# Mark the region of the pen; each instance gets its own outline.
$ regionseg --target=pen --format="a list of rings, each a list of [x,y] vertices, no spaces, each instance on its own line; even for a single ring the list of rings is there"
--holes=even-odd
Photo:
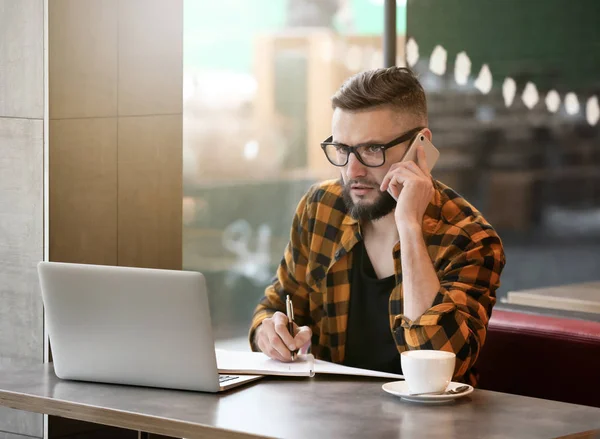
[[[286,295],[286,312],[288,320],[288,329],[292,337],[294,337],[294,318],[293,305],[289,295]],[[291,351],[292,360],[296,360],[296,352],[298,351]]]

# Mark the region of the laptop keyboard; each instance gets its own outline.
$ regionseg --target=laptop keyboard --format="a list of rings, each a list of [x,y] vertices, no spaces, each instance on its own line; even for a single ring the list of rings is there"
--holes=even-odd
[[[238,378],[238,376],[223,375],[219,375],[219,383],[221,384]]]

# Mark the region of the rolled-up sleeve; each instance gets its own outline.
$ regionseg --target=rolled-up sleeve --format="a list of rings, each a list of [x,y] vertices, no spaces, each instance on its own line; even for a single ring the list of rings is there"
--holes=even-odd
[[[402,315],[396,317],[393,328],[396,342],[401,350],[431,349],[449,351],[456,353],[455,379],[460,379],[466,376],[477,359],[486,338],[487,327],[492,308],[496,300],[495,293],[500,283],[500,275],[505,264],[505,257],[501,241],[493,229],[489,227],[480,229],[471,235],[462,234],[456,237],[451,244],[441,249],[437,263],[445,266],[440,277],[440,288],[430,308],[413,321]]]

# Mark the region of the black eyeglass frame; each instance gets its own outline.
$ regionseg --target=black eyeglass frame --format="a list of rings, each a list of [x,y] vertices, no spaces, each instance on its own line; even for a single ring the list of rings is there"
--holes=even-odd
[[[386,159],[385,151],[388,149],[398,145],[410,139],[414,139],[425,127],[417,127],[405,133],[391,141],[385,144],[376,144],[368,143],[350,146],[340,143],[332,142],[333,135],[331,136],[321,143],[321,147],[328,161],[333,165],[337,167],[342,167],[347,165],[351,153],[353,153],[360,162],[365,166],[374,168],[384,166]],[[383,162],[378,165],[370,165],[364,162],[357,150],[360,148],[365,146],[376,147],[381,147],[383,154]],[[327,146],[341,147],[347,153],[345,162],[341,164],[334,163],[329,157],[326,151]],[[407,149],[404,155],[408,152],[408,147]]]

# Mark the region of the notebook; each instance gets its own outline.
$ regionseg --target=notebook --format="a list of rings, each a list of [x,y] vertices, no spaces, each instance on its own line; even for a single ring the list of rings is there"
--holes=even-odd
[[[403,375],[357,368],[350,367],[316,359],[312,354],[299,355],[295,361],[287,363],[271,359],[263,353],[257,352],[241,352],[216,349],[217,366],[220,373],[235,374],[269,375],[288,376],[304,376],[311,377],[317,374],[333,374],[400,379],[404,379]]]

